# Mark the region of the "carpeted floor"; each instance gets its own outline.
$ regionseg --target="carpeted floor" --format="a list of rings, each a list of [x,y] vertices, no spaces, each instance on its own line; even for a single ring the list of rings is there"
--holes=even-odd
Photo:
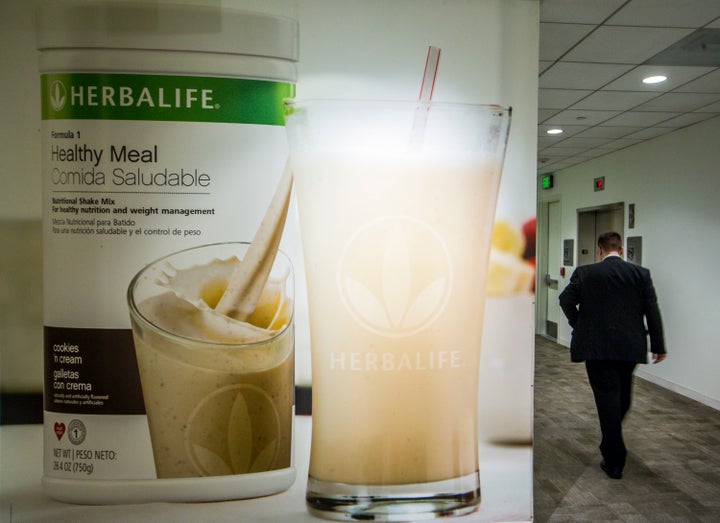
[[[677,522],[720,523],[720,412],[704,405],[635,377],[634,402],[624,424],[624,437],[629,454],[622,480],[609,479],[599,467],[599,428],[592,393],[588,384],[584,364],[570,363],[568,349],[541,337],[536,337],[534,473],[534,509],[536,522]]]

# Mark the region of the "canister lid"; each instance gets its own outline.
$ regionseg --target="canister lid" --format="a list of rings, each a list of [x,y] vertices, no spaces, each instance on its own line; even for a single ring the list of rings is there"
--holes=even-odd
[[[104,3],[81,1],[60,2],[55,0],[43,4],[37,15],[38,49],[121,49],[224,53],[284,59],[298,61],[298,25],[296,20],[268,14],[213,6],[156,3]]]

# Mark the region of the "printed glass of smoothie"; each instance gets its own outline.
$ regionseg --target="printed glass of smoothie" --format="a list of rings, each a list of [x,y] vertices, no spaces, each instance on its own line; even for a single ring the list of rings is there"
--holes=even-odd
[[[248,246],[240,242],[204,246],[175,253],[150,264],[136,275],[129,287],[128,298],[135,346],[158,478],[178,478],[256,473],[290,468],[294,388],[293,279],[290,260],[280,251],[255,311],[245,322],[220,314],[214,309]]]
[[[407,102],[324,101],[286,102],[286,121],[297,195],[308,288],[312,355],[312,438],[307,501],[310,513],[335,520],[364,519],[395,521],[465,514],[474,511],[480,502],[477,420],[479,364],[490,240],[511,111],[500,106]]]

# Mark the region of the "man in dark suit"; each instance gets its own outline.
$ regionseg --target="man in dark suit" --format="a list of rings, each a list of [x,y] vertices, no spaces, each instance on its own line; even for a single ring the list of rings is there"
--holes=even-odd
[[[572,328],[571,357],[572,362],[585,362],[588,377],[596,403],[602,436],[600,447],[602,456],[601,467],[610,478],[621,479],[627,453],[622,436],[622,420],[631,406],[632,376],[637,363],[647,363],[647,337],[649,333],[653,364],[665,360],[665,348],[661,316],[649,270],[623,260],[622,237],[616,232],[607,232],[598,237],[598,246],[602,262],[576,267],[568,285],[559,296],[560,305]]]

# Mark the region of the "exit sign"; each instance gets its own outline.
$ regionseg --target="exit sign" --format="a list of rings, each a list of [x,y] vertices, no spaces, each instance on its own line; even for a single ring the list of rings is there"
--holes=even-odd
[[[601,191],[605,189],[605,177],[599,177],[594,179],[594,191]]]
[[[553,188],[553,174],[548,174],[550,175],[546,175],[542,176],[541,181],[541,186],[543,190]]]

